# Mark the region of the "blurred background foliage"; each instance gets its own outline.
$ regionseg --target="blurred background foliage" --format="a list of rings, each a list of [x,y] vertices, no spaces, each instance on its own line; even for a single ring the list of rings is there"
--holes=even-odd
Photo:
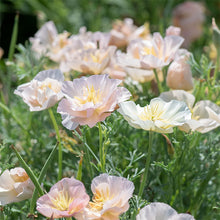
[[[127,17],[133,18],[136,25],[138,26],[142,25],[146,22],[149,22],[151,31],[159,31],[163,33],[168,26],[172,24],[172,11],[175,6],[185,1],[183,0],[145,0],[143,1],[137,0],[61,0],[0,0],[0,44],[6,52],[5,57],[7,53],[7,45],[9,45],[9,36],[13,26],[15,13],[18,11],[20,15],[19,24],[18,43],[23,43],[39,29],[42,24],[49,20],[53,20],[59,32],[66,30],[71,33],[76,34],[81,26],[86,26],[89,31],[110,31],[112,22],[116,19],[123,19]],[[209,29],[211,25],[211,18],[215,16],[217,24],[220,22],[220,0],[201,0],[197,2],[203,3],[206,9],[206,24],[203,26]],[[204,36],[200,41],[205,44],[209,38],[208,32],[204,29]]]

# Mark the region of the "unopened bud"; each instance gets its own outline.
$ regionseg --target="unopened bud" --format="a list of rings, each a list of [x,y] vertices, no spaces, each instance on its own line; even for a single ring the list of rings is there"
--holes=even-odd
[[[212,22],[213,36],[213,42],[215,46],[218,51],[220,50],[220,31],[218,27],[215,22],[215,18],[212,18]]]

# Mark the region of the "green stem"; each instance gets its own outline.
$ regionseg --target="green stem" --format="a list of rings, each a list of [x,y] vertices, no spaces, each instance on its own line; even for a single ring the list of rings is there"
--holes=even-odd
[[[13,145],[11,145],[11,147],[14,151],[18,159],[22,165],[29,177],[32,181],[40,195],[42,196],[44,193],[41,187],[39,182],[38,181],[36,177],[30,168],[23,159],[19,153]]]
[[[149,131],[149,141],[148,152],[146,160],[145,168],[143,178],[141,182],[141,183],[138,195],[141,199],[143,192],[143,191],[146,184],[147,177],[150,163],[151,160],[152,146],[153,132],[151,131]]]
[[[152,70],[154,71],[154,73],[156,80],[159,92],[160,93],[164,92],[163,91],[163,87],[162,89],[161,83],[158,77],[158,75],[156,69]]]
[[[39,185],[40,184],[41,184],[48,168],[51,163],[52,159],[53,159],[56,152],[57,147],[59,143],[57,143],[50,154],[42,169],[38,178]],[[33,214],[34,213],[34,209],[36,204],[36,202],[38,195],[38,191],[35,189],[33,194],[30,206],[30,214]]]
[[[62,148],[60,135],[59,130],[55,117],[53,113],[52,108],[50,108],[48,109],[49,113],[51,119],[56,133],[57,139],[58,143],[59,141],[58,156],[58,169],[59,167],[58,176],[58,181],[61,180],[62,176]]]
[[[98,122],[99,134],[99,152],[100,162],[101,170],[104,174],[105,170],[105,160],[104,151],[103,140],[102,131],[101,122]]]

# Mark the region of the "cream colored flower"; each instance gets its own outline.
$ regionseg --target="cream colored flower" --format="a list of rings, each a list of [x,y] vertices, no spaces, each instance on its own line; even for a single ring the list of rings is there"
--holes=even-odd
[[[111,57],[112,57],[116,49],[114,46],[111,46],[105,49],[94,49],[82,50],[78,52],[73,54],[73,56],[69,61],[69,65],[71,69],[85,73],[90,74],[99,74],[103,73],[103,70],[109,65]]]
[[[51,47],[54,41],[58,35],[57,30],[54,23],[52,21],[48,21],[50,22],[45,23],[37,32],[34,37],[35,38],[30,38],[30,42],[32,43],[32,48],[33,50],[41,55],[46,53]]]
[[[143,41],[137,40],[138,41],[134,41],[128,46],[126,54],[119,51],[117,51],[116,56],[117,62],[124,68],[128,75],[129,77],[130,75],[131,79],[142,83],[145,82],[152,81],[150,80],[154,79],[154,72],[151,70],[147,70],[142,68],[141,63],[141,55],[139,54],[140,50],[139,48],[142,48]]]
[[[45,70],[47,71],[42,71],[37,74],[31,82],[20,85],[14,92],[17,96],[18,95],[23,98],[23,101],[30,107],[30,111],[40,111],[51,107],[57,103],[63,96],[62,92],[61,91],[62,84],[64,80],[64,77],[60,70]]]
[[[65,32],[58,34],[57,30],[53,22],[49,21],[42,26],[35,35],[34,38],[30,38],[30,42],[32,43],[32,50],[36,52],[39,56],[44,55],[48,57],[52,60],[58,63],[60,69],[65,70],[63,71],[68,71],[69,69],[70,68],[66,67],[67,59],[67,53],[74,50],[74,52],[78,46],[79,48],[79,45],[71,38],[69,38],[70,33],[66,32]]]
[[[139,213],[136,217],[136,220],[195,220],[194,217],[188,214],[178,214],[173,208],[168,205],[164,203],[156,202],[154,202],[149,205],[148,205],[141,209]]]
[[[64,82],[62,89],[65,98],[59,103],[57,111],[61,114],[63,119],[62,123],[66,128],[71,130],[75,129],[79,125],[87,125],[91,127],[95,126],[96,123],[102,121],[113,112],[119,103],[129,99],[131,95],[129,91],[125,88],[117,86],[121,83],[121,80],[114,79],[110,79],[107,75],[95,75],[88,77],[84,77],[70,81]]]
[[[159,33],[154,33],[152,40],[141,40],[139,39],[131,42],[127,49],[127,54],[119,52],[117,54],[117,59],[120,65],[124,67],[130,77],[135,80],[141,82],[151,81],[154,77],[153,69],[161,68],[169,64],[174,58],[177,51],[183,42],[183,38],[178,36],[170,35],[172,36],[167,36],[163,39]]]
[[[121,113],[131,126],[139,129],[150,130],[161,133],[169,133],[173,132],[173,127],[182,125],[191,118],[191,114],[189,109],[184,102],[177,101],[175,100],[168,102],[163,101],[161,98],[155,98],[150,101],[150,104],[144,107],[137,105],[131,101],[124,102],[119,104],[120,108],[117,110]]]
[[[179,127],[182,130],[186,132],[193,131],[197,131],[201,133],[206,133],[220,126],[218,119],[220,112],[220,107],[214,103],[208,100],[204,100],[197,102],[194,106],[195,98],[192,94],[182,90],[172,90],[174,91],[165,92],[161,93],[160,98],[168,102],[172,100],[176,100],[183,101],[187,104],[190,109],[192,113],[192,115],[191,119],[187,120],[183,125]]]
[[[27,199],[31,198],[33,193],[34,187],[33,183],[32,182],[23,168],[17,167],[16,168],[9,170],[5,170],[0,177],[0,205],[5,205],[10,203],[17,202]]]
[[[129,206],[128,200],[131,198],[134,190],[134,184],[130,181],[122,177],[110,176],[107,174],[101,174],[101,175],[93,179],[91,186],[93,196],[92,200],[89,204],[85,210],[83,214],[76,217],[77,220],[119,220],[119,215],[120,215],[128,210]]]
[[[161,33],[154,33],[151,41],[145,41],[143,46],[144,47],[140,48],[140,53],[142,57],[141,62],[141,66],[146,69],[150,69],[161,68],[168,65],[174,58],[177,51],[180,47],[184,40],[182,37],[174,35],[169,35],[164,38],[159,34]]]
[[[185,51],[180,55],[175,57],[174,61],[171,64],[168,69],[167,73],[166,82],[169,88],[178,90],[185,90],[187,91],[193,89],[193,81],[192,74],[191,70],[190,65],[188,62],[190,55],[191,54],[187,51]]]
[[[181,28],[181,35],[185,40],[183,46],[187,48],[191,45],[190,44],[201,36],[203,31],[203,23],[205,19],[205,14],[204,16],[205,9],[203,5],[199,2],[192,1],[188,1],[183,3],[176,6],[173,11],[173,25],[174,25]]]

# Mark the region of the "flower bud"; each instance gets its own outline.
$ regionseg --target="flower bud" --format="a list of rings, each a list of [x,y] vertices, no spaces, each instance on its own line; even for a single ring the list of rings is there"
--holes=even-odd
[[[172,89],[181,90],[185,90],[187,91],[193,89],[193,81],[192,74],[190,66],[187,62],[188,59],[187,56],[180,56],[178,59],[174,60],[170,66],[169,65],[166,81],[167,85]]]

